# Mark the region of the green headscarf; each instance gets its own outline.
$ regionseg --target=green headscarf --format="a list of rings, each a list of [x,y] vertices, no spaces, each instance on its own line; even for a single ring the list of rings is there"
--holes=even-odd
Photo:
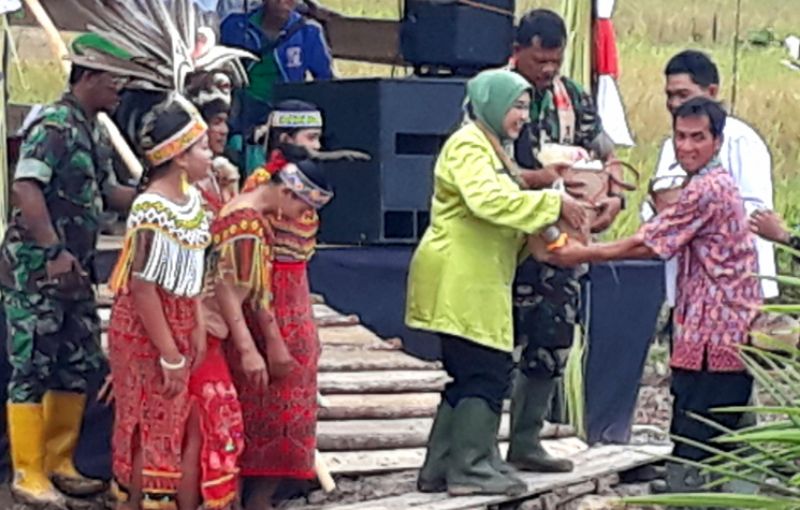
[[[503,129],[503,121],[515,101],[526,91],[532,90],[530,85],[520,74],[507,70],[491,70],[482,72],[470,80],[467,85],[467,99],[474,115],[478,119],[496,135],[501,139],[508,138]]]

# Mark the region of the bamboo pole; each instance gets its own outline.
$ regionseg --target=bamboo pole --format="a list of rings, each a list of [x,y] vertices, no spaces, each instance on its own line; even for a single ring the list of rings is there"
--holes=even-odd
[[[65,71],[68,75],[70,70],[69,53],[68,49],[55,25],[47,12],[41,4],[40,0],[24,0],[31,13],[47,34],[48,41],[53,51],[60,60]],[[144,172],[141,163],[123,137],[115,124],[105,112],[100,112],[97,116],[98,121],[106,130],[113,146],[133,176],[138,180]]]

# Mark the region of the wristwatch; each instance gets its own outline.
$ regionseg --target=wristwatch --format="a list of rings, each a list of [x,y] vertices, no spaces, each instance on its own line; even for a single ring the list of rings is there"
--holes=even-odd
[[[65,248],[63,244],[60,243],[46,247],[44,251],[45,255],[47,261],[51,261],[56,259]]]

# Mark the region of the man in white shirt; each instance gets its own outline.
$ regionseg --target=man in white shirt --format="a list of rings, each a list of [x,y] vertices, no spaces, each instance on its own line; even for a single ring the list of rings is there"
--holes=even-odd
[[[764,209],[773,209],[773,193],[770,152],[760,135],[742,120],[729,115],[723,132],[724,140],[719,156],[722,165],[731,175],[736,183],[748,214]],[[700,96],[717,99],[720,87],[719,73],[715,64],[704,53],[693,50],[685,50],[672,57],[665,68],[667,108],[671,112],[690,99]],[[668,138],[663,144],[654,177],[685,175],[676,160],[672,138]],[[758,256],[759,274],[763,276],[775,276],[776,272],[773,244],[761,239],[755,240]],[[670,306],[674,306],[677,265],[675,259],[668,261],[666,268],[667,301]],[[771,280],[762,280],[763,299],[775,298],[779,293],[777,283]],[[645,218],[651,213],[643,211]]]

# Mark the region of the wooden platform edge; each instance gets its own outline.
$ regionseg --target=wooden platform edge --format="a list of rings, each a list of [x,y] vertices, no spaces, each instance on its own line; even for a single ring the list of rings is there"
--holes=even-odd
[[[425,494],[417,492],[351,504],[334,504],[322,506],[323,509],[353,510],[401,510],[413,508],[419,510],[458,510],[476,508],[482,508],[535,498],[563,487],[572,486],[651,463],[669,454],[672,445],[645,445],[637,446],[615,445],[593,447],[581,454],[575,456],[576,468],[572,473],[560,474],[522,473],[521,478],[528,483],[528,491],[516,497],[498,496],[481,496],[451,497],[446,494]]]

